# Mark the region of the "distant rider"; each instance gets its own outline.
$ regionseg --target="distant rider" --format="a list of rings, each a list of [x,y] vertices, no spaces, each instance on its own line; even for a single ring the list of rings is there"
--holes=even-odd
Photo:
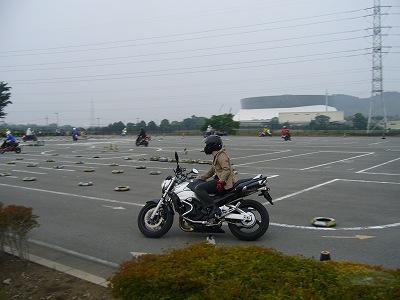
[[[206,130],[205,135],[206,137],[214,134],[214,130],[211,125],[208,125]]]
[[[7,129],[6,132],[6,139],[3,144],[5,148],[11,147],[16,141],[15,137],[12,135],[11,131]]]
[[[213,200],[209,194],[216,194],[221,193],[226,190],[231,189],[236,181],[232,165],[230,159],[224,150],[222,150],[222,141],[220,137],[216,135],[211,135],[204,140],[206,144],[204,150],[205,154],[214,156],[212,166],[210,169],[200,176],[201,179],[206,180],[212,177],[214,178],[198,185],[195,190],[203,205],[202,213],[206,216],[207,219],[219,214],[220,214],[220,209],[215,205]]]
[[[136,141],[138,142],[142,142],[140,141],[142,140],[147,136],[146,133],[145,129],[142,127],[141,127]]]
[[[288,141],[289,140],[291,139],[289,131],[286,126],[283,126],[281,133],[282,133],[282,137],[288,136],[287,137]]]
[[[72,135],[73,141],[77,141],[78,140],[79,132],[77,129],[77,128],[74,127],[72,130]]]
[[[263,128],[262,136],[272,136],[272,133],[271,133],[269,128],[266,126]]]

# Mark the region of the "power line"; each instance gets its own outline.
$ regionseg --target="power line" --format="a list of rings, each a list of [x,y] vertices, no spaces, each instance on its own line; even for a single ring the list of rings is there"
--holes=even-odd
[[[246,83],[252,83],[261,82],[265,83],[269,81],[280,81],[284,80],[297,79],[299,75],[289,75],[285,76],[279,76],[267,77],[250,80],[241,80],[213,82],[210,83],[200,84],[170,85],[166,86],[157,86],[157,90],[161,90],[183,88],[183,87],[188,88],[206,87],[222,85],[240,85]],[[44,92],[36,93],[28,92],[30,93],[20,93],[18,92],[12,94],[16,95],[27,95],[31,96],[46,95],[55,95],[66,94],[66,95],[87,93],[92,94],[96,93],[119,92],[129,92],[136,91],[134,92],[143,91],[154,90],[154,87],[145,88],[141,88],[127,89],[119,89],[95,90],[90,90],[75,92],[67,91],[69,92],[54,92],[48,93]],[[333,75],[348,74],[364,73],[370,70],[366,68],[364,69],[346,69],[339,71],[335,71],[312,73],[303,73],[301,76],[302,78],[325,77]]]
[[[366,38],[366,36],[356,38],[352,37],[340,39],[320,41],[318,42],[312,42],[282,46],[278,47],[275,46],[266,48],[252,49],[243,50],[239,51],[235,51],[216,53],[196,55],[189,56],[185,56],[170,58],[164,58],[158,59],[144,60],[132,62],[116,62],[105,64],[92,65],[76,66],[55,67],[49,68],[36,69],[10,70],[0,71],[1,72],[8,72],[12,71],[16,72],[29,71],[59,70],[62,69],[71,69],[84,68],[99,67],[121,65],[134,64],[154,62],[158,62],[176,60],[188,59],[199,58],[203,58],[213,56],[218,56],[230,54],[235,54],[262,51],[275,49],[276,50],[285,48],[289,48],[313,45],[329,43],[352,40]],[[109,59],[98,59],[101,60],[110,60]],[[46,63],[41,65],[46,65],[50,63]],[[226,48],[230,46],[223,46]],[[51,63],[52,65],[57,63]],[[72,61],[68,63],[73,63]]]
[[[52,48],[21,50],[1,52],[0,53],[13,53],[28,52],[28,53],[9,55],[0,55],[0,57],[8,57],[32,55],[55,54],[88,51],[108,50],[110,49],[132,47],[153,45],[186,41],[190,41],[198,39],[203,39],[216,38],[237,35],[259,32],[276,30],[281,29],[296,28],[304,26],[316,25],[337,22],[341,22],[347,20],[352,20],[366,17],[366,15],[362,16],[352,17],[333,20],[306,23],[304,24],[298,24],[272,28],[268,28],[256,30],[237,32],[206,36],[186,38],[187,39],[179,39],[164,41],[158,41],[146,43],[130,45],[106,47],[87,49],[70,50],[49,52],[45,53],[31,53],[34,51],[39,51],[60,49],[92,46],[93,45],[113,44],[118,43],[135,42],[143,40],[150,40],[184,35],[188,35],[234,29],[239,28],[250,27],[271,24],[285,22],[283,21],[278,21],[260,24],[246,25],[238,27],[233,27],[222,29],[217,29],[205,31],[165,36],[146,38],[114,42],[107,42],[94,44],[73,46],[69,46]],[[299,18],[302,19],[307,19],[315,17],[309,17],[305,18]]]
[[[154,76],[176,75],[200,72],[212,72],[226,70],[231,70],[245,68],[256,68],[281,64],[297,63],[321,60],[360,56],[361,55],[365,55],[365,53],[357,54],[351,54],[339,56],[335,56],[326,58],[315,58],[315,56],[343,53],[352,53],[358,51],[365,51],[367,48],[359,48],[361,49],[356,49],[341,51],[337,51],[325,53],[311,54],[300,56],[295,56],[276,59],[257,60],[251,61],[233,63],[215,64],[203,66],[166,69],[161,69],[150,71],[138,71],[126,73],[92,75],[82,76],[64,77],[45,79],[47,78],[26,80],[22,79],[10,79],[9,82],[28,83],[32,82],[43,83],[43,80],[53,80],[45,82],[48,83],[73,82],[75,81],[57,81],[55,80],[74,79],[82,81],[87,81],[91,79],[84,79],[87,78],[93,78],[90,80],[111,80],[129,78],[134,78]],[[312,59],[284,62],[277,62],[269,64],[261,64],[253,66],[229,67],[231,66],[270,61],[288,60],[289,59],[305,58],[307,57],[312,57]],[[180,71],[200,69],[202,68],[215,68],[213,69],[183,72],[177,72]],[[126,77],[125,75],[132,75],[134,74],[143,74],[143,76]],[[111,78],[109,76],[122,76],[124,77]],[[163,72],[172,72],[174,73],[159,74]],[[218,69],[214,67],[222,67]],[[145,74],[153,74],[147,76]],[[175,73],[172,71],[178,71]]]

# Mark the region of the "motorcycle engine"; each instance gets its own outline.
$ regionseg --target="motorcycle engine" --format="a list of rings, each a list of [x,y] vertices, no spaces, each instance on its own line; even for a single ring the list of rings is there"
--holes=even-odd
[[[192,198],[185,199],[187,200],[182,201],[184,209],[183,210],[182,214],[183,216],[193,220],[197,220],[201,218],[203,215],[201,212],[202,206],[200,202],[196,199]]]

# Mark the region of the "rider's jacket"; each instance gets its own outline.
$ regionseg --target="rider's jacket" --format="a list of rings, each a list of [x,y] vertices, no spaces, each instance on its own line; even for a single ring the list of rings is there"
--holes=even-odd
[[[16,142],[15,138],[10,132],[7,136],[7,140],[11,141],[12,142]]]
[[[236,181],[232,165],[230,162],[230,159],[224,150],[220,150],[214,158],[213,163],[211,168],[199,177],[204,180],[205,180],[211,177],[215,174],[219,178],[217,179],[227,182],[224,186],[225,189],[231,189]]]

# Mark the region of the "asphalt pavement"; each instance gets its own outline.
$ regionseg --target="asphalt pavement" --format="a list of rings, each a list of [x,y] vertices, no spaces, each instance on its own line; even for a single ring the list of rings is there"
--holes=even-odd
[[[176,220],[170,232],[158,239],[150,239],[143,236],[137,226],[137,215],[146,201],[160,197],[160,186],[163,179],[171,174],[175,163],[154,160],[155,157],[172,158],[177,150],[185,168],[196,168],[202,173],[210,166],[196,162],[212,159],[201,151],[204,146],[201,136],[153,136],[148,147],[136,147],[134,143],[135,137],[98,137],[94,136],[74,142],[70,137],[54,137],[42,138],[44,144],[40,146],[23,143],[21,154],[5,153],[0,156],[0,181],[1,201],[4,205],[15,204],[31,207],[38,216],[39,227],[31,232],[29,239],[31,255],[103,278],[111,276],[121,262],[141,253],[162,253],[171,248],[185,247],[190,244],[205,240],[209,234],[203,233],[189,233],[181,231]],[[244,137],[228,136],[222,138],[227,151],[237,171],[237,178],[246,178],[261,174],[268,176],[274,205],[267,204],[265,199],[254,194],[250,198],[261,201],[267,207],[270,217],[270,226],[265,235],[255,242],[246,242],[236,239],[230,232],[227,226],[222,227],[227,233],[214,235],[216,243],[223,245],[255,244],[273,248],[288,255],[298,254],[319,259],[321,251],[329,251],[332,259],[340,261],[347,260],[393,268],[400,268],[400,257],[397,252],[400,245],[400,138],[360,137],[293,137],[291,142],[285,142],[279,136],[267,137]],[[311,221],[317,217],[335,219],[336,227],[315,227]]]

